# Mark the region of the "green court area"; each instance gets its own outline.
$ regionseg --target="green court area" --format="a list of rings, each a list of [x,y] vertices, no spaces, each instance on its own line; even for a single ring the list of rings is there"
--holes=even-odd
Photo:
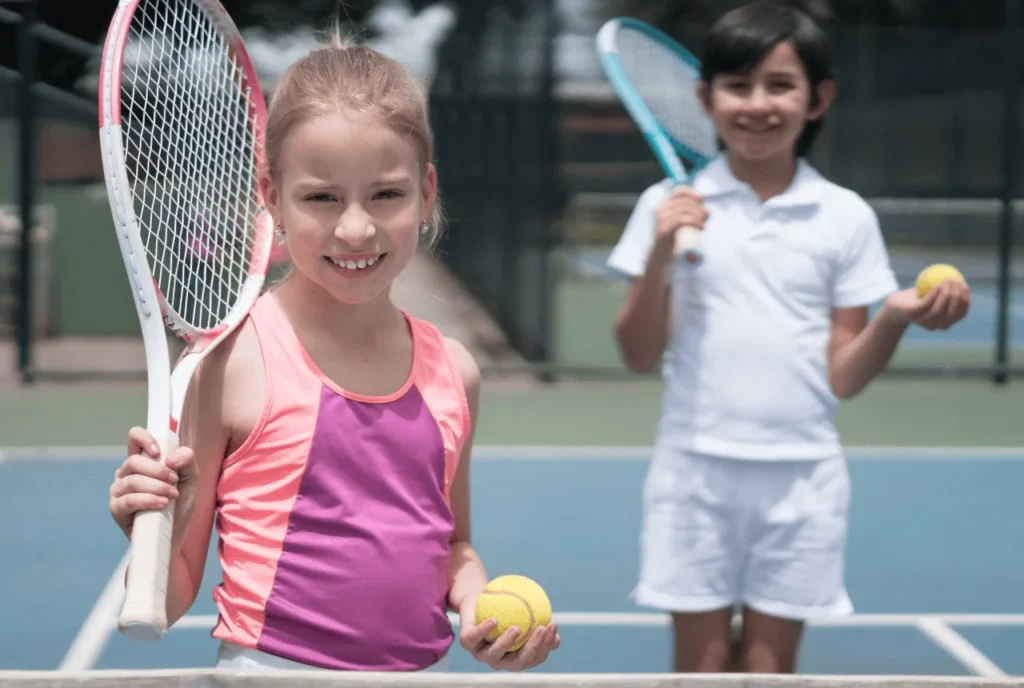
[[[911,380],[886,378],[877,379],[862,395],[843,404],[838,420],[846,445],[933,446],[937,447],[1024,446],[1024,425],[1020,421],[1020,409],[1024,407],[1024,386],[1012,383],[1001,388],[982,380]],[[658,412],[660,384],[653,380],[609,382],[568,382],[540,387],[485,379],[476,443],[483,445],[586,445],[631,446],[650,445]],[[120,446],[130,425],[144,423],[146,401],[143,385],[110,385],[44,386],[28,389],[9,388],[0,391],[0,447],[69,446]]]
[[[890,264],[902,289],[912,287],[919,271],[930,263],[947,262],[958,266],[965,275],[972,290],[971,308],[966,318],[947,331],[929,332],[915,326],[908,329],[891,364],[895,368],[924,366],[955,371],[964,367],[990,367],[995,359],[1000,311],[998,269],[995,249],[969,248],[950,244],[946,245],[912,246],[897,245],[889,247]],[[555,359],[562,365],[619,372],[623,369],[612,334],[612,322],[625,297],[628,286],[627,280],[607,267],[607,259],[616,238],[602,235],[599,242],[591,241],[565,246],[553,255],[553,347]],[[1007,314],[1011,363],[1020,360],[1024,350],[1024,292],[1019,277],[1024,271],[1024,260],[1011,262],[1011,278]]]
[[[615,315],[625,296],[626,286],[624,282],[604,280],[580,280],[570,277],[559,280],[555,289],[555,348],[557,360],[562,364],[580,367],[621,371],[622,367],[611,330]],[[974,299],[969,317],[947,332],[930,333],[912,327],[891,363],[895,366],[935,365],[954,369],[964,366],[987,366],[992,364],[995,354],[996,302],[993,286],[983,283],[972,285]],[[1020,361],[1024,352],[1024,310],[1019,305],[1011,308],[1012,359]],[[1017,288],[1011,297],[1015,303],[1024,303],[1024,290]]]

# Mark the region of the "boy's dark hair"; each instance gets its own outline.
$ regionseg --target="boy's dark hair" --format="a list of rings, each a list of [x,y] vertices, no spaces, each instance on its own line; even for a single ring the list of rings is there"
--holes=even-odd
[[[821,26],[805,12],[775,0],[758,0],[726,13],[712,25],[704,43],[701,78],[710,85],[715,76],[726,74],[744,74],[752,69],[780,43],[791,42],[804,66],[811,87],[811,108],[817,106],[817,87],[821,82],[834,78],[830,39]],[[807,122],[796,146],[796,155],[800,158],[809,152],[823,125],[824,117]]]

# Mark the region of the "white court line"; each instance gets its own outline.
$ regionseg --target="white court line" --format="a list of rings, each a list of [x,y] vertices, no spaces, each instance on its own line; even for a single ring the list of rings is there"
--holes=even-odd
[[[829,628],[915,627],[975,675],[987,677],[998,677],[1006,675],[1001,669],[950,626],[1024,626],[1024,614],[857,614],[849,616],[813,621],[807,624],[812,627]],[[554,613],[551,620],[561,626],[666,627],[670,625],[670,615],[653,613],[569,613]],[[212,629],[218,618],[213,615],[190,615],[182,618],[175,624],[174,629]],[[449,612],[448,618],[454,626],[459,624],[458,615]]]
[[[1015,461],[1024,459],[1024,446],[981,447],[927,446],[892,446],[852,445],[843,448],[847,458],[855,460],[891,459],[908,460],[961,460],[965,461],[998,459]]]
[[[518,445],[480,445],[474,449],[473,458],[480,460],[599,460],[648,461],[655,450],[650,446]],[[848,458],[854,460],[894,459],[903,460],[958,460],[963,461],[986,460],[1024,460],[1024,447],[996,446],[918,446],[850,445],[843,448]],[[46,447],[0,447],[0,462],[29,461],[83,461],[94,460],[121,461],[124,455],[124,447],[50,446]]]
[[[651,446],[520,445],[481,445],[473,450],[473,460],[601,460],[648,461],[655,450]],[[921,460],[962,460],[966,461],[999,459],[1006,460],[1024,460],[1024,447],[978,447],[855,445],[843,447],[846,457],[852,460],[879,459]]]
[[[940,619],[931,618],[921,620],[917,625],[918,629],[931,640],[947,652],[966,668],[974,674],[985,677],[1003,677],[1007,674],[1002,670],[965,638]]]
[[[917,627],[924,623],[938,622],[947,626],[992,627],[1024,627],[1024,614],[857,614],[849,616],[811,621],[808,625],[813,627],[828,628]],[[628,613],[556,612],[552,617],[553,622],[566,626],[652,627],[670,626],[670,618],[667,614],[655,613]],[[174,625],[174,629],[212,629],[218,620],[216,615],[186,615]],[[458,624],[458,616],[450,613],[449,618],[453,624]]]
[[[76,671],[83,671],[92,669],[106,647],[111,633],[116,626],[114,621],[124,595],[124,578],[129,559],[129,552],[126,551],[73,641],[69,647],[60,665],[59,670]]]

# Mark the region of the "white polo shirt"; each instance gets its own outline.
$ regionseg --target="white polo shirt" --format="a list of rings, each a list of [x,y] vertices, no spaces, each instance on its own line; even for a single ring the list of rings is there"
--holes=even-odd
[[[692,184],[710,212],[702,234],[703,263],[695,268],[676,260],[671,269],[671,313],[670,336],[661,368],[665,383],[656,441],[660,446],[734,458],[768,460],[819,459],[837,455],[842,450],[833,418],[838,404],[828,381],[827,359],[832,309],[871,305],[898,289],[874,210],[856,193],[827,181],[803,160],[789,189],[763,204],[752,189],[734,177],[721,155],[700,172]],[[630,277],[642,276],[654,238],[656,205],[672,191],[670,179],[644,190],[607,264]]]

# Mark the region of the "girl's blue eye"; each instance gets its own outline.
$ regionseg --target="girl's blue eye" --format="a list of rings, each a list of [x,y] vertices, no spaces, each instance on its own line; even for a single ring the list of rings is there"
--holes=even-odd
[[[329,194],[323,193],[315,193],[317,194],[312,194],[307,197],[307,200],[312,201],[318,202],[325,201],[332,201],[333,197]]]
[[[375,197],[387,200],[401,197],[402,193],[397,190],[391,189],[378,192]]]

